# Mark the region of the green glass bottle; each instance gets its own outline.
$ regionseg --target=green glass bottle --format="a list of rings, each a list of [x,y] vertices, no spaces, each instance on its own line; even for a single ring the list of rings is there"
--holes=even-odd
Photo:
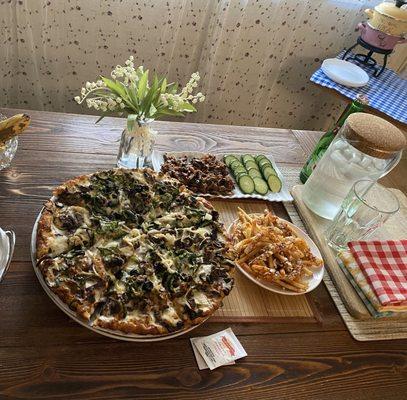
[[[300,173],[300,179],[302,183],[305,183],[315,168],[318,162],[322,157],[338,132],[342,126],[349,115],[356,112],[362,112],[367,104],[368,106],[368,100],[366,96],[358,93],[355,100],[350,103],[346,108],[335,124],[323,135],[317,144],[314,150],[304,165]]]

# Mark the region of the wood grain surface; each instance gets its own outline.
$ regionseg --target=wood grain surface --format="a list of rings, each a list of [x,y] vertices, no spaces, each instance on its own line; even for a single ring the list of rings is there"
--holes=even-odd
[[[114,166],[120,133],[125,121],[109,117],[99,125],[94,125],[95,117],[69,114],[27,111],[32,117],[31,128],[21,137],[18,151],[11,167],[0,172],[0,226],[14,230],[17,235],[16,252],[9,272],[0,286],[0,399],[256,399],[402,399],[407,389],[407,341],[359,343],[351,338],[324,286],[320,286],[309,295],[321,319],[313,323],[290,319],[266,323],[225,323],[209,321],[190,334],[193,336],[207,335],[231,326],[249,355],[232,366],[223,367],[211,372],[198,370],[187,336],[152,344],[119,342],[96,334],[78,325],[59,310],[45,294],[35,276],[29,258],[30,234],[35,217],[54,186],[72,176]],[[226,151],[255,151],[273,154],[278,164],[300,166],[305,162],[307,144],[301,144],[301,131],[292,132],[288,130],[161,122],[155,125],[159,131],[158,148],[165,150],[187,150],[220,153]],[[284,216],[284,208],[280,205],[273,206],[276,212]],[[0,109],[6,115],[12,115],[20,110]],[[307,133],[307,141],[313,134]]]

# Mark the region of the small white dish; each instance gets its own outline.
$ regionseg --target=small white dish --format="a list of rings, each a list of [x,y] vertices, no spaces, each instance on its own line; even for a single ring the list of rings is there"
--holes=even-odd
[[[15,242],[15,236],[14,232],[10,231],[3,231],[0,227],[0,283],[5,275],[10,265],[13,254]]]
[[[284,295],[291,295],[289,296],[302,295],[308,293],[315,289],[321,282],[323,278],[325,268],[323,264],[319,269],[314,269],[312,277],[307,279],[308,287],[307,291],[301,292],[296,292],[285,289],[272,282],[268,282],[253,275],[248,271],[236,263],[237,269],[246,277],[259,286],[267,290]],[[318,258],[323,259],[321,254],[318,248],[314,242],[306,233],[296,226],[287,220],[281,219],[283,221],[295,232],[298,237],[304,239],[308,245],[313,255]],[[232,226],[238,221],[237,219],[228,227],[228,233],[230,234]]]
[[[352,87],[362,87],[366,85],[369,81],[369,76],[363,69],[356,65],[352,63],[347,61],[334,58],[323,60],[321,68],[324,73],[332,80],[336,82],[345,86]]]

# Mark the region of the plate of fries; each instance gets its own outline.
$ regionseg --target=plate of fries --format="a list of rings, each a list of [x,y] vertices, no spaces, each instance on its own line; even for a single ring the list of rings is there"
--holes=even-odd
[[[317,287],[323,279],[324,267],[322,257],[316,245],[306,233],[291,223],[274,215],[266,209],[263,214],[248,214],[239,208],[238,217],[231,225],[228,231],[236,256],[236,264],[239,270],[248,278],[265,289],[285,295],[298,295],[308,293]]]

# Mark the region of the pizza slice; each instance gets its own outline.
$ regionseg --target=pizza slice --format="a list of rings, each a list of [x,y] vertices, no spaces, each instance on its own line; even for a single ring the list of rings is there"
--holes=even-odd
[[[61,203],[52,201],[48,201],[45,205],[40,219],[38,223],[37,236],[37,258],[41,258],[46,255],[55,256],[67,252],[72,249],[85,248],[92,246],[93,242],[93,227],[89,212],[85,207],[79,206],[66,206]]]
[[[104,269],[101,259],[93,255],[89,250],[71,250],[56,257],[44,256],[38,261],[37,266],[43,274],[46,283],[54,293],[83,319],[89,320],[99,304],[104,298],[106,289],[109,285],[109,278]]]

